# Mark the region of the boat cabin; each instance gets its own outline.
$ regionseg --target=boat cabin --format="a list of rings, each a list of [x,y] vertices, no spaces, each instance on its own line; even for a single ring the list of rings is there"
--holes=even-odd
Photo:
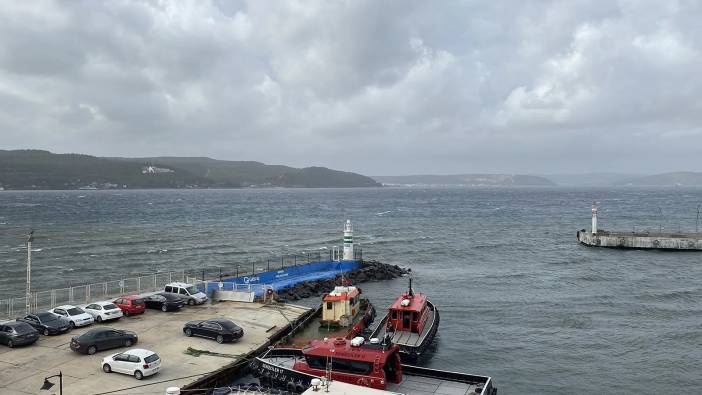
[[[360,310],[360,291],[357,287],[351,286],[344,285],[340,286],[336,286],[332,292],[323,297],[322,316],[321,324],[325,325],[332,324],[330,325],[345,327],[351,325],[355,316]]]
[[[389,315],[387,323],[389,332],[396,331],[402,331],[414,333],[422,333],[429,314],[426,295],[420,293],[416,294],[412,291],[411,278],[408,291],[398,298],[394,302],[389,309]]]
[[[385,389],[388,383],[398,384],[402,382],[402,367],[399,354],[399,346],[392,344],[387,345],[375,344],[365,344],[362,336],[349,340],[342,338],[318,340],[313,340],[302,351],[304,358],[296,360],[294,370],[321,377],[327,375],[327,369],[331,367],[331,379],[377,389]]]

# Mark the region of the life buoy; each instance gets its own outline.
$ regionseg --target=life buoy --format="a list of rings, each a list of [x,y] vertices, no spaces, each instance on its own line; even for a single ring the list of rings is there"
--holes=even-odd
[[[288,391],[292,392],[296,390],[296,384],[292,381],[291,381],[287,383],[286,387]]]
[[[301,383],[303,382],[299,382],[295,387],[296,391],[299,393],[303,393],[306,389],[306,387]]]

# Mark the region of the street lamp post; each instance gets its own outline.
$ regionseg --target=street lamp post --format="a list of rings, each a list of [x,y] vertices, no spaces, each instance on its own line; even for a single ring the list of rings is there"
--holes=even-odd
[[[62,395],[62,373],[60,370],[59,374],[51,376],[45,377],[45,381],[40,389],[43,390],[48,390],[54,386],[53,382],[49,381],[50,378],[58,377],[59,379],[59,395]]]
[[[32,243],[34,239],[34,232],[33,230],[29,232],[27,240],[27,264],[26,287],[26,297],[25,295],[26,303],[26,314],[30,314],[31,306],[31,259]]]

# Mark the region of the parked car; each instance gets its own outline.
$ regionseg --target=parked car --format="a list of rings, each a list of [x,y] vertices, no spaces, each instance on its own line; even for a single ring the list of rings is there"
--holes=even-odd
[[[145,311],[144,299],[138,296],[134,295],[130,295],[115,299],[113,302],[118,308],[120,308],[125,316],[140,314],[144,313]]]
[[[178,310],[183,307],[186,303],[184,299],[180,297],[176,294],[163,292],[163,293],[151,295],[144,297],[144,300],[146,308],[159,309],[165,312],[168,311]]]
[[[93,316],[87,313],[82,309],[78,307],[71,305],[63,305],[55,308],[49,311],[54,314],[60,316],[67,318],[72,329],[76,327],[86,326],[92,324],[94,320]]]
[[[26,323],[30,325],[39,332],[47,336],[50,335],[55,335],[67,332],[70,328],[70,322],[68,319],[61,317],[49,312],[42,312],[35,314],[29,314],[23,317],[15,319],[17,321]]]
[[[121,309],[111,302],[96,302],[86,306],[84,309],[87,313],[93,316],[96,322],[101,323],[99,322],[115,319],[122,318],[123,314]]]
[[[156,374],[160,368],[161,361],[158,355],[152,351],[141,349],[132,349],[121,353],[114,354],[104,358],[102,361],[102,368],[104,372],[109,373],[114,372],[132,375],[139,381],[144,377]]]
[[[222,318],[215,318],[217,319],[190,321],[186,323],[183,330],[186,336],[196,336],[214,339],[219,343],[230,342],[238,339],[243,336],[243,329],[230,320]]]
[[[198,290],[194,285],[190,284],[183,283],[177,282],[172,283],[165,285],[164,292],[176,294],[185,299],[188,305],[192,305],[205,303],[208,299],[206,295]]]
[[[38,340],[39,336],[39,332],[27,323],[14,321],[16,322],[7,322],[3,324],[0,324],[0,342],[11,348],[21,345],[27,345],[32,344]]]
[[[77,337],[73,337],[70,344],[70,348],[77,352],[91,355],[98,351],[120,347],[129,347],[137,343],[138,338],[135,332],[104,327],[92,329]]]

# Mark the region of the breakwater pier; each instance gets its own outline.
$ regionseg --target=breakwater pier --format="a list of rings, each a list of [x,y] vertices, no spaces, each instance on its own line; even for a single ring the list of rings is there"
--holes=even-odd
[[[689,251],[702,250],[702,233],[684,233],[680,232],[676,233],[668,232],[629,232],[607,231],[598,228],[598,223],[597,208],[593,203],[592,212],[592,224],[590,230],[582,229],[577,232],[576,237],[580,243],[587,246],[617,248],[646,249],[673,250],[685,250]]]

